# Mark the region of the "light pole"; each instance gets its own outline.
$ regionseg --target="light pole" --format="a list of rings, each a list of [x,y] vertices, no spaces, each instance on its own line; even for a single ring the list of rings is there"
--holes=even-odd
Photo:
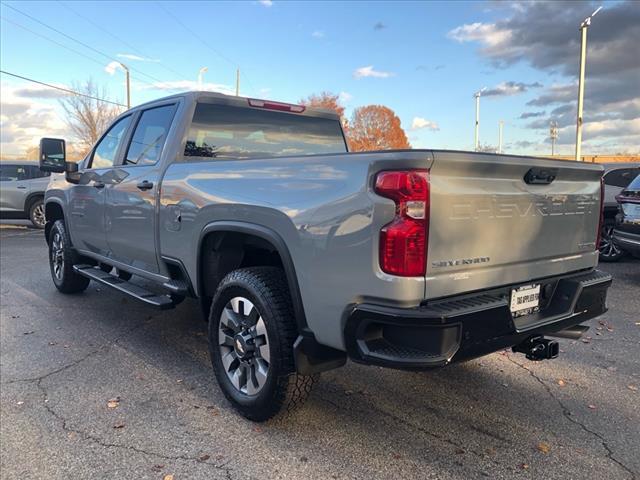
[[[557,122],[554,121],[550,123],[550,130],[551,146],[552,144],[551,151],[551,155],[554,156],[555,154],[555,145],[556,141],[558,138],[558,131]]]
[[[239,96],[240,80],[240,72],[239,67],[236,72],[236,96]]]
[[[474,146],[476,152],[479,148],[479,115],[480,101],[480,97],[483,91],[487,89],[484,86],[482,89],[474,94],[476,101],[475,129],[474,138]]]
[[[584,80],[585,81],[586,48],[587,42],[587,30],[591,23],[591,19],[603,8],[600,6],[588,17],[583,21],[580,27],[581,35],[581,45],[580,66],[578,92],[577,119],[576,136],[575,159],[577,161],[581,161],[581,146],[582,136],[583,114]]]
[[[200,89],[202,88],[203,78],[203,74],[207,72],[208,71],[208,67],[201,67],[198,74],[198,88]]]
[[[498,153],[500,154],[502,153],[503,137],[503,130],[504,122],[505,121],[501,120],[499,122],[499,138]]]

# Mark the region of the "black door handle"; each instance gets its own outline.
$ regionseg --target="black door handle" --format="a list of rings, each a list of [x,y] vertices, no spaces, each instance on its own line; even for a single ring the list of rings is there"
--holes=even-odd
[[[15,188],[22,189],[26,189],[26,186],[18,186]]]
[[[101,189],[105,187],[105,184],[103,182],[99,181],[94,181],[93,186],[94,187],[98,189]]]
[[[141,190],[148,190],[153,188],[153,182],[147,181],[149,180],[145,180],[141,182],[140,181],[137,185],[137,188]]]

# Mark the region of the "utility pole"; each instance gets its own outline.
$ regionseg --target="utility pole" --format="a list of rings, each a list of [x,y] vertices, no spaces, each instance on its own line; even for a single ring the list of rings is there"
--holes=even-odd
[[[240,80],[240,72],[239,67],[236,71],[236,96],[239,96]]]
[[[499,122],[499,138],[498,153],[500,154],[502,153],[503,137],[503,130],[504,122],[505,121],[501,120]]]
[[[208,67],[203,67],[199,69],[198,76],[198,88],[201,89],[202,89],[203,79],[203,74],[207,72],[208,71]]]
[[[580,27],[581,35],[581,49],[579,74],[578,97],[576,135],[575,158],[576,161],[581,161],[581,145],[582,137],[583,115],[583,105],[584,89],[585,75],[586,57],[587,35],[587,30],[591,23],[591,19],[603,8],[600,6],[588,17],[583,21]]]
[[[126,101],[127,109],[130,109],[131,105],[130,104],[130,75],[129,68],[124,64],[120,62],[118,62],[125,72],[126,82]]]
[[[551,155],[554,156],[555,154],[555,145],[556,141],[558,138],[558,131],[557,122],[554,121],[550,123],[550,132],[551,146],[552,144],[551,151]]]
[[[483,87],[482,89],[474,94],[476,101],[475,129],[474,138],[474,147],[475,151],[479,151],[479,115],[480,101],[480,97],[482,93],[487,87]]]

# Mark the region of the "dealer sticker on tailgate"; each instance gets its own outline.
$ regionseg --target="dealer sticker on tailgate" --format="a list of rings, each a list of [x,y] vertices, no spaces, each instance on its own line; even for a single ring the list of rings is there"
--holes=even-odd
[[[538,284],[522,286],[512,290],[511,295],[510,311],[514,317],[530,314],[538,311],[539,305],[540,285]]]

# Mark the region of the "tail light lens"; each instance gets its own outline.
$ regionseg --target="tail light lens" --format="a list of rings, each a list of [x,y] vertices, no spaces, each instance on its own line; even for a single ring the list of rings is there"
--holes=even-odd
[[[605,190],[604,177],[600,177],[600,215],[599,219],[597,235],[596,240],[596,245],[595,249],[599,251],[601,240],[602,234],[602,230],[604,223],[604,192]]]
[[[399,276],[424,276],[426,271],[429,212],[429,172],[425,170],[408,170],[404,171],[388,171],[380,172],[376,178],[375,190],[378,195],[394,200],[396,207],[396,215],[393,221],[385,226],[380,233],[380,243],[379,260],[382,271],[389,274]]]

